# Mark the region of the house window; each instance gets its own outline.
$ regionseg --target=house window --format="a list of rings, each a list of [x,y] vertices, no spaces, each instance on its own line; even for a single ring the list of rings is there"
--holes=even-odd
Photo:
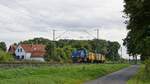
[[[16,59],[20,59],[20,56],[16,56]]]
[[[20,49],[20,52],[22,52],[22,49]]]
[[[22,55],[21,59],[24,59],[24,55]]]

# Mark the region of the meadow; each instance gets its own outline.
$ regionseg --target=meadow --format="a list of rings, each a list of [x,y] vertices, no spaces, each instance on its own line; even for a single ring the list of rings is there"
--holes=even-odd
[[[37,66],[39,67],[28,66],[13,68],[0,68],[0,84],[81,84],[86,81],[90,80],[103,76],[107,74],[121,69],[130,66],[127,64],[65,64],[67,65],[63,65],[47,66]]]

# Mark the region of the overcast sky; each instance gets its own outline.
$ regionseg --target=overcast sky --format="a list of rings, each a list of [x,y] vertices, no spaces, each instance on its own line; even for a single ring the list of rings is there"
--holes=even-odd
[[[60,38],[75,39],[90,39],[95,38],[91,36],[96,36],[96,32],[95,29],[99,29],[100,31],[100,38],[113,41],[117,41],[122,44],[122,39],[126,37],[126,26],[123,22],[125,21],[125,19],[121,17],[124,15],[122,11],[123,11],[123,0],[0,0],[0,41],[5,41],[7,44],[7,46],[15,42],[18,42],[22,40],[30,39],[36,37],[43,37],[47,38],[52,39],[52,30],[56,28],[56,37],[58,36],[66,30],[70,31],[66,33]],[[124,56],[127,57],[125,50],[125,48],[123,48]],[[85,30],[91,34],[90,36],[86,33],[82,31]]]

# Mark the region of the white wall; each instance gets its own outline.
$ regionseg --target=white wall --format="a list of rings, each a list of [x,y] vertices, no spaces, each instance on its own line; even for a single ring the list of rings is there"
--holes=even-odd
[[[28,60],[32,59],[31,58],[31,53],[26,53],[25,59]]]
[[[31,53],[24,52],[26,51],[19,45],[15,51],[16,56],[19,56],[20,60],[23,55],[24,57],[24,59],[27,60],[32,60],[44,62],[44,58],[42,57],[33,57],[32,58]],[[20,49],[22,49],[22,53],[20,50]],[[18,51],[19,48],[19,52]]]
[[[25,57],[26,54],[23,48],[19,45],[15,51],[16,57],[19,56],[20,60],[23,55]],[[22,49],[22,52],[20,51],[20,49]],[[18,51],[19,50],[19,51]]]
[[[40,62],[44,62],[44,58],[42,57],[31,57],[31,60],[40,61]]]

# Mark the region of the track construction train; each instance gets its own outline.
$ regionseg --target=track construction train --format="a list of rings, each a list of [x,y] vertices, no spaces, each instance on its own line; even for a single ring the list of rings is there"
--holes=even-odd
[[[72,52],[72,59],[73,63],[104,63],[105,61],[105,55],[103,55],[99,53],[88,52],[86,49],[79,49]]]

